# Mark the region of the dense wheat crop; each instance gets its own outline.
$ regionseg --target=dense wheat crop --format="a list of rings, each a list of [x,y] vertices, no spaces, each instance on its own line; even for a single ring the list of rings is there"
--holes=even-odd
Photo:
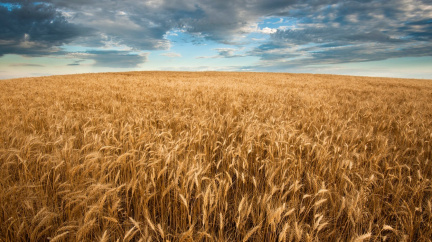
[[[0,241],[247,241],[367,241],[371,240],[408,241],[431,241],[432,228],[432,81],[321,75],[247,73],[209,73],[137,72],[131,73],[77,75],[8,80],[0,81]]]

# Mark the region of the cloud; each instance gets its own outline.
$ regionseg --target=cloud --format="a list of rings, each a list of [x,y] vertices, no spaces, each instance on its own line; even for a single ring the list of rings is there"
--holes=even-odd
[[[148,53],[138,54],[131,53],[127,51],[103,50],[96,50],[92,51],[87,51],[85,57],[95,61],[94,66],[102,67],[121,68],[134,68],[147,61]]]
[[[432,52],[432,10],[426,1],[418,1],[415,5],[413,2],[400,0],[391,2],[374,0],[375,1],[340,1],[333,4],[318,6],[304,6],[290,11],[292,18],[296,19],[296,28],[286,29],[280,28],[272,34],[270,40],[254,48],[247,54],[260,57],[261,62],[256,65],[260,68],[265,67],[283,69],[300,66],[311,65],[332,64],[383,60],[391,58],[431,56]]]
[[[205,56],[197,57],[197,59],[201,59],[218,58],[232,58],[241,57],[245,57],[245,55],[237,54],[234,53],[237,51],[238,51],[238,49],[230,48],[217,48],[213,50],[215,50],[219,53],[218,54],[214,56]]]
[[[167,52],[169,53],[164,53],[160,54],[160,55],[173,58],[180,57],[181,57],[181,54],[173,52]]]
[[[86,61],[84,60],[76,60],[78,61],[74,61],[73,63],[68,64],[68,66],[80,66],[81,64],[79,63]]]
[[[13,5],[0,4],[0,8],[0,39],[0,56],[7,54],[18,54],[32,56],[39,56],[49,54],[62,52],[58,47],[64,44],[71,42],[75,37],[87,35],[88,28],[80,26],[75,24],[69,23],[55,7],[47,4],[36,4],[25,1],[19,1]],[[20,7],[9,7],[11,6],[18,6]],[[16,4],[21,3],[20,5]]]
[[[277,29],[273,28],[265,27],[259,31],[262,33],[267,34],[272,34],[277,32]]]
[[[44,65],[37,64],[21,63],[14,63],[16,64],[11,64],[8,66],[13,67],[44,67]]]
[[[191,34],[199,35],[206,39],[211,39],[222,43],[231,43],[241,36],[252,31],[247,27],[256,23],[259,18],[284,11],[296,1],[292,0],[274,0],[270,1],[264,0],[247,1],[243,0],[224,1],[202,0],[179,0],[143,1],[139,0],[121,1],[102,0],[98,1],[86,1],[80,0],[76,1],[62,0],[22,0],[8,1],[3,0],[0,2],[11,4],[17,4],[25,8],[32,6],[43,6],[47,9],[61,14],[64,24],[70,24],[64,28],[56,28],[56,30],[65,29],[62,33],[71,35],[65,36],[59,40],[68,39],[75,37],[77,33],[81,38],[74,38],[76,43],[99,48],[106,40],[101,37],[105,37],[110,41],[114,41],[138,50],[145,50],[168,49],[170,44],[164,37],[166,33],[173,29],[182,29]],[[85,26],[91,29],[92,36],[83,38],[81,34],[67,29],[74,25],[79,26]],[[17,17],[16,10],[10,11],[3,5],[6,12]],[[261,31],[268,33],[271,29],[264,29]],[[46,18],[53,18],[53,13]],[[34,9],[29,11],[33,13]]]

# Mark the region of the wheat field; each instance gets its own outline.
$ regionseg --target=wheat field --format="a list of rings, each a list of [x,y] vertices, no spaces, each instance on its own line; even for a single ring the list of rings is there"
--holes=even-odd
[[[197,72],[131,72],[74,75],[4,80],[0,80],[0,241],[432,241],[432,80],[418,80],[303,74]]]

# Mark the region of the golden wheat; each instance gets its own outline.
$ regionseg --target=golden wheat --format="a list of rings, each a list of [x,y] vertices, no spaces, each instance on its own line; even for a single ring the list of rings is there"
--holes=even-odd
[[[91,74],[4,80],[0,82],[0,241],[293,241],[430,241],[432,232],[432,81],[323,75],[250,73],[131,72],[125,73]]]

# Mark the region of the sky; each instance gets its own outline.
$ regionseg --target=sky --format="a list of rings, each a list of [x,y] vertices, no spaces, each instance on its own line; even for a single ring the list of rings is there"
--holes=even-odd
[[[97,72],[164,70],[181,71],[242,71],[334,74],[432,79],[432,0],[96,0],[0,0],[0,79],[37,76]]]

